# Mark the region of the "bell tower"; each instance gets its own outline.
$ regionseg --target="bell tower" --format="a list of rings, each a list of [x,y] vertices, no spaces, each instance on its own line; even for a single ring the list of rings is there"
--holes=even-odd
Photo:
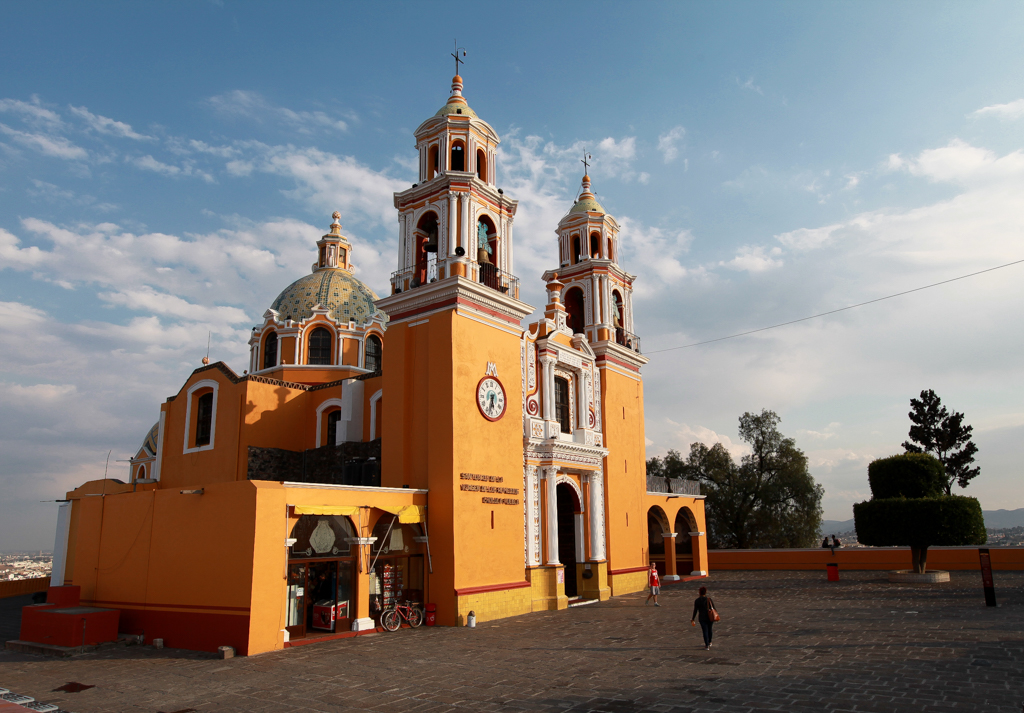
[[[419,126],[414,135],[419,159],[419,181],[408,190],[395,194],[395,206],[399,212],[399,244],[397,269],[392,278],[392,291],[396,293],[456,275],[480,282],[516,297],[518,286],[512,277],[512,225],[518,202],[507,198],[495,184],[496,154],[499,139],[494,129],[471,109],[463,96],[463,79],[457,74],[452,81],[450,97],[442,108]]]
[[[562,301],[566,311],[567,325],[574,334],[584,334],[592,345],[613,343],[640,354],[640,342],[633,329],[632,287],[635,276],[624,271],[618,263],[619,249],[618,223],[600,204],[593,193],[589,175],[583,175],[580,195],[572,207],[559,223],[557,229],[560,265],[557,271],[558,279],[563,282]],[[556,271],[550,271],[544,275],[545,282],[551,280]]]
[[[519,281],[513,274],[512,223],[518,205],[495,186],[495,161],[498,136],[466,103],[461,76],[455,75],[446,104],[414,131],[419,161],[419,182],[393,196],[399,221],[397,269],[391,277],[391,294],[374,303],[390,317],[383,344],[382,392],[377,406],[382,416],[382,486],[428,490],[425,536],[433,555],[429,597],[437,604],[438,624],[462,624],[471,609],[490,618],[514,597],[529,612],[529,589],[524,587],[523,431],[522,320],[534,310],[519,300]]]

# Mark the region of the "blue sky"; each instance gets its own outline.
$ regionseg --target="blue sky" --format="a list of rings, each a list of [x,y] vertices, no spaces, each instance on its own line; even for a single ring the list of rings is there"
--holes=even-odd
[[[1024,439],[1021,314],[1024,303],[1024,265],[760,335],[674,352],[660,350],[793,319],[1024,258],[1024,51],[1019,35],[1024,9],[1020,3],[476,3],[467,11],[442,3],[219,3],[6,3],[0,12],[0,318],[0,549],[51,546],[55,506],[38,503],[102,473],[109,449],[115,478],[156,418],[159,402],[177,389],[205,353],[207,332],[213,332],[211,356],[245,369],[247,332],[281,289],[310,269],[314,243],[339,209],[361,278],[382,293],[395,262],[396,218],[390,195],[416,181],[412,133],[449,95],[452,38],[468,49],[465,96],[502,137],[497,183],[518,200],[516,266],[530,304],[542,305],[541,271],[556,266],[554,228],[578,189],[583,146],[594,155],[594,189],[623,226],[623,267],[638,275],[635,319],[645,348],[648,455],[719,440],[739,454],[737,416],[770,407],[808,455],[814,476],[826,486],[825,517],[849,519],[851,503],[867,497],[866,464],[900,449],[910,397],[930,387],[975,425],[983,475],[968,489],[988,509],[1024,507],[1019,467]]]

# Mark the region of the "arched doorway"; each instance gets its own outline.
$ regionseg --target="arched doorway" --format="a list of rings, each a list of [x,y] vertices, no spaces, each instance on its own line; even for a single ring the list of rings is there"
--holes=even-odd
[[[649,562],[656,564],[660,576],[666,575],[665,566],[665,542],[663,533],[670,532],[668,525],[668,519],[663,510],[657,506],[652,506],[648,511],[647,517],[648,537],[648,548]]]
[[[566,597],[574,597],[578,595],[577,577],[578,545],[577,538],[579,526],[582,522],[582,508],[574,488],[566,483],[561,483],[556,487],[557,507],[559,562],[564,566],[565,590]]]
[[[355,558],[352,546],[356,533],[348,517],[325,515],[301,515],[292,530],[291,536],[295,540],[288,550],[287,609],[286,627],[291,638],[301,638],[311,634],[349,630],[355,609]]]
[[[677,567],[677,571],[681,573],[689,573],[695,570],[693,551],[693,539],[689,533],[697,531],[696,520],[689,508],[683,506],[678,512],[675,519],[675,526],[674,530],[677,534],[675,540]]]
[[[436,214],[432,212],[427,212],[421,218],[414,233],[415,239],[415,263],[416,267],[411,286],[419,286],[427,283],[436,265],[436,255],[438,248],[438,219]]]

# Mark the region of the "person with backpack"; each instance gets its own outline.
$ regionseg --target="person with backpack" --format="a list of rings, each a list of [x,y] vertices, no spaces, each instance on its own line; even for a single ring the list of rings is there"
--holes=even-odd
[[[653,597],[655,606],[659,607],[662,606],[658,603],[657,598],[660,592],[660,579],[656,567],[656,563],[652,562],[649,572],[649,580],[650,592],[646,601],[645,602],[645,607]]]
[[[691,626],[694,626],[694,620],[699,618],[706,650],[710,650],[712,643],[712,632],[713,623],[720,618],[715,608],[713,601],[707,595],[707,588],[702,585],[699,589],[699,597],[695,600],[694,605],[693,614],[691,618]]]

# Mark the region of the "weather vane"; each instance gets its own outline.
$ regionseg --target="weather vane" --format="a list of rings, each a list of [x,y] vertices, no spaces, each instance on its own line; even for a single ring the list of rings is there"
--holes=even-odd
[[[462,54],[461,56],[464,57],[466,56],[466,52],[465,48],[459,47],[457,44],[457,39],[454,40],[455,51],[450,55],[454,57],[456,64],[456,75],[458,76],[460,73],[459,68],[459,64],[464,62],[459,56],[460,49]]]
[[[585,175],[589,175],[589,167],[590,163],[589,162],[592,158],[592,156],[584,150],[584,157],[581,161],[585,167]]]

